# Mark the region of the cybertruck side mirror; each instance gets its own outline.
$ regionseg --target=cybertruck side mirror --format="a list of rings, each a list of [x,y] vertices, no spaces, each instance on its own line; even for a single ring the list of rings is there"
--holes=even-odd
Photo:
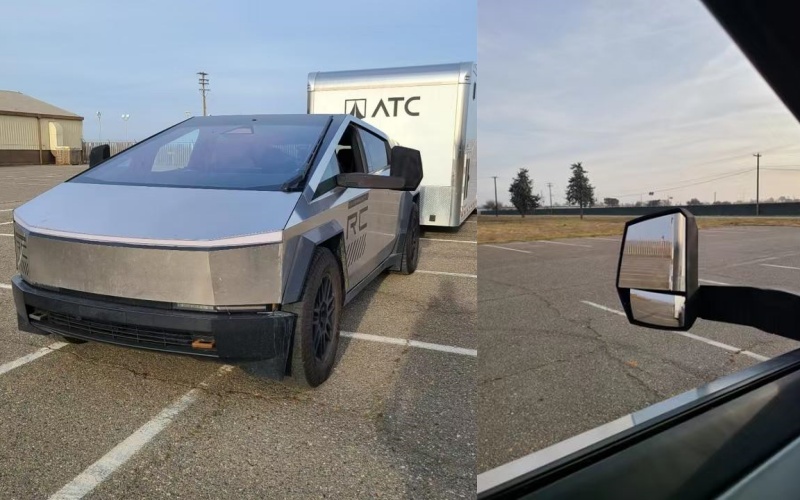
[[[674,330],[689,330],[697,316],[698,266],[698,231],[694,216],[683,208],[674,208],[638,218],[626,223],[618,264],[616,286],[623,307],[630,323],[655,329]]]
[[[373,175],[364,173],[345,173],[337,175],[336,182],[338,186],[368,189],[384,189],[404,191],[415,191],[422,181],[422,165],[420,151],[399,146],[394,146],[391,151],[390,176]]]
[[[92,168],[101,163],[110,157],[110,146],[106,144],[97,146],[91,149],[89,157],[89,168]]]

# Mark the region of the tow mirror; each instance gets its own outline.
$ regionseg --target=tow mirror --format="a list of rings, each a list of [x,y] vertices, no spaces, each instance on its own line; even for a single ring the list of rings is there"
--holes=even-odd
[[[420,151],[398,145],[391,148],[390,171],[392,177],[402,178],[404,181],[403,191],[415,191],[419,186],[423,177],[423,170]]]
[[[392,150],[390,169],[390,176],[361,173],[346,173],[337,175],[336,182],[337,186],[367,189],[385,189],[405,191],[413,191],[417,189],[422,179],[422,167],[420,151],[399,146],[395,146]]]
[[[90,152],[89,161],[89,168],[92,168],[101,163],[110,157],[110,146],[106,144],[93,147]]]
[[[689,330],[697,316],[695,296],[698,289],[698,233],[694,216],[685,209],[675,208],[635,219],[626,223],[620,254],[617,275],[617,291],[630,323],[651,328],[675,330]]]

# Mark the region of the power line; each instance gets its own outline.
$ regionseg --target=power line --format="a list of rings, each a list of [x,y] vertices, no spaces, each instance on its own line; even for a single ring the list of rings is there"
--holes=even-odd
[[[665,192],[677,190],[719,180],[744,174],[753,171],[753,168],[748,168],[743,170],[728,173],[711,177],[706,176],[697,178],[685,184],[677,185],[665,188],[651,190],[653,192]],[[616,198],[620,198],[636,196],[641,196],[642,192],[631,193],[615,196]]]
[[[206,86],[209,84],[209,80],[207,77],[208,74],[205,72],[198,72],[199,78],[198,80],[200,85],[200,92],[202,96],[202,100],[203,116],[207,116],[206,95],[211,90]]]

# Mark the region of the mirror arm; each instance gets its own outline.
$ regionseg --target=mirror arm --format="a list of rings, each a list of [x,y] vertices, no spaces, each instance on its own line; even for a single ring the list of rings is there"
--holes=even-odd
[[[766,332],[775,334],[789,339],[800,340],[800,296],[785,291],[735,286],[704,286],[699,287],[697,291],[697,316],[708,320],[753,327]]]

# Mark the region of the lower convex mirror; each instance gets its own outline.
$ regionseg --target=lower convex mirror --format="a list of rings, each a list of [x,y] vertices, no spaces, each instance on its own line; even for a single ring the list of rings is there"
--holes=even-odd
[[[697,227],[693,214],[680,207],[637,218],[626,223],[617,273],[617,288],[622,304],[631,323],[654,328],[673,329],[688,329],[694,321],[694,315],[692,298],[698,288],[697,267]]]
[[[630,302],[633,319],[637,322],[666,327],[681,328],[685,325],[685,296],[662,293],[651,292],[633,289],[630,292]]]

